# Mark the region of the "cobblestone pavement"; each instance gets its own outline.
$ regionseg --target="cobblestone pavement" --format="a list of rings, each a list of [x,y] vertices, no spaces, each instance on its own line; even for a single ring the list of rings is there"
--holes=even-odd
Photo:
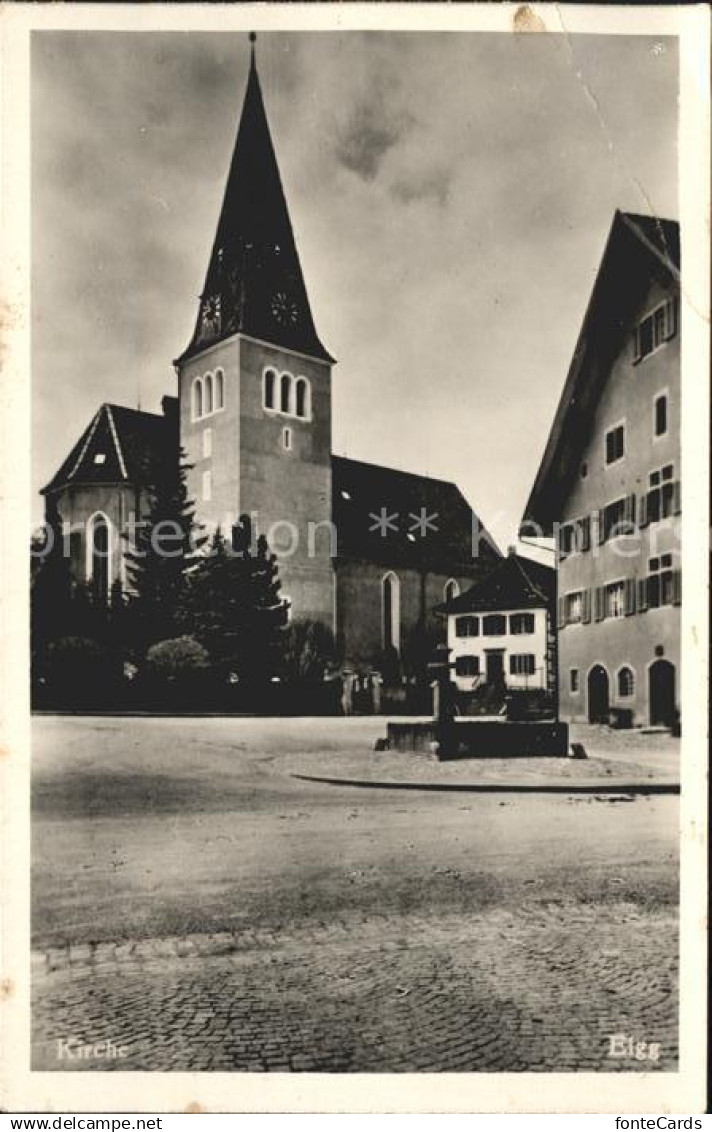
[[[644,913],[629,904],[598,906],[549,904],[506,910],[495,908],[470,916],[375,916],[347,919],[287,932],[252,931],[81,946],[34,952],[33,1068],[271,1071],[461,1071],[672,1070],[677,1059],[676,922],[671,912]],[[657,1061],[609,1056],[611,1034],[661,1045]],[[126,1047],[124,1057],[70,1058],[77,1044],[107,1042]]]
[[[292,773],[298,760],[371,758],[382,720],[82,719],[44,717],[33,721],[32,927],[33,1059],[34,1069],[304,1071],[670,1070],[676,1066],[677,1000],[678,798],[631,796],[544,797],[537,793],[460,795],[329,786],[296,780]],[[622,1044],[660,1043],[656,1061],[609,1056],[611,1034]],[[632,762],[643,750],[629,739]],[[620,744],[604,735],[613,756]]]

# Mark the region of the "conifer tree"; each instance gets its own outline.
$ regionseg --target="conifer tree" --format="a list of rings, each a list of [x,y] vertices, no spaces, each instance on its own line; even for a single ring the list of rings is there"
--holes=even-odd
[[[256,552],[252,551],[248,519],[243,518],[234,530],[231,542],[227,542],[219,529],[213,535],[207,553],[199,562],[191,576],[189,629],[209,652],[212,662],[226,678],[232,672],[241,680],[262,682],[281,672],[283,648],[288,606],[279,596],[280,585],[276,557],[270,553],[266,539],[262,536],[257,540]]]
[[[190,466],[185,463],[182,450],[178,453],[170,447],[164,452],[154,454],[150,462],[148,491],[149,511],[136,525],[132,544],[125,554],[131,590],[128,612],[139,655],[143,655],[151,644],[180,635],[184,631],[187,590],[186,573],[193,563],[195,524],[193,504],[187,494],[186,475]]]

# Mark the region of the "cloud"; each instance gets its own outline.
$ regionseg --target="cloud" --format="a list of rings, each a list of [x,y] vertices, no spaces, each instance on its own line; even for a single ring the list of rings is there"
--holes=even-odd
[[[645,37],[573,35],[574,65],[567,37],[466,34],[300,33],[258,36],[257,59],[266,106],[318,331],[339,362],[334,378],[334,451],[455,480],[501,544],[510,542],[542,451],[615,207],[646,212],[639,184],[662,215],[676,215],[677,66],[674,45]],[[102,400],[134,404],[157,410],[163,393],[176,391],[171,361],[187,345],[215,229],[247,74],[249,48],[244,34],[42,33],[33,50],[33,458],[35,487],[48,480]],[[598,112],[584,88],[594,90]]]
[[[337,142],[336,155],[341,164],[366,181],[371,181],[376,177],[385,156],[404,136],[412,124],[412,119],[404,114],[387,121],[384,116],[384,109],[381,103],[363,102],[350,116]]]
[[[431,198],[440,205],[444,206],[448,200],[450,185],[452,177],[452,169],[441,168],[430,170],[404,178],[395,180],[391,188],[393,196],[398,200],[406,204],[416,201]]]

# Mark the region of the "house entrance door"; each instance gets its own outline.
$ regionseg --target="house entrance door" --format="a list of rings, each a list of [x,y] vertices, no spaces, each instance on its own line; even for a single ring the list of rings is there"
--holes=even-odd
[[[673,664],[666,660],[661,659],[654,662],[649,668],[649,686],[650,720],[651,725],[660,725],[670,727],[675,723],[675,668]]]
[[[609,723],[609,681],[606,669],[599,665],[594,665],[588,676],[588,718],[590,723]]]
[[[486,678],[488,683],[492,685],[501,685],[504,681],[504,650],[486,650]]]

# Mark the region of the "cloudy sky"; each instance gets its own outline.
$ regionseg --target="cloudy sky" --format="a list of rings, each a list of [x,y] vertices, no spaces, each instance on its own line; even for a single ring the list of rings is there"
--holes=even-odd
[[[512,540],[540,459],[615,208],[677,217],[676,147],[677,57],[675,41],[651,38],[477,33],[347,33],[260,34],[256,54],[266,105],[318,332],[339,363],[334,372],[334,451],[343,454],[455,480],[503,547]],[[37,490],[47,481],[103,400],[158,410],[162,393],[176,391],[172,361],[188,343],[209,257],[247,76],[249,46],[244,33],[39,33],[32,37],[33,302],[33,476]]]

